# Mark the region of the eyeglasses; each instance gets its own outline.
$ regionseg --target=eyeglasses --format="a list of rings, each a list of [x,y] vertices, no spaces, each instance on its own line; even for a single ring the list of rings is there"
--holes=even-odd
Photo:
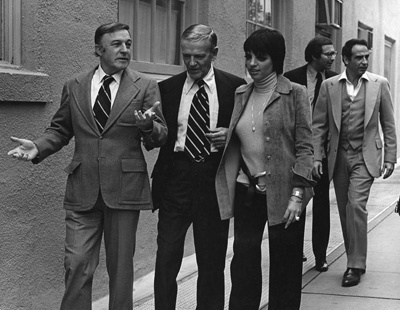
[[[331,59],[336,57],[338,52],[336,51],[331,51],[333,52],[321,53],[322,54],[326,56]]]

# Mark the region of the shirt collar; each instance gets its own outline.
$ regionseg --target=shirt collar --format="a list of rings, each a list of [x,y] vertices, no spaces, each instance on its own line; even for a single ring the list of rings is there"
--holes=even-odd
[[[339,78],[339,82],[340,80],[344,80],[348,83],[351,83],[348,78],[347,75],[346,70],[344,70],[340,76]],[[367,81],[369,81],[369,78],[365,71],[365,73],[360,77],[360,78],[358,82],[359,84],[360,82],[360,80],[363,79]]]
[[[104,76],[106,76],[107,75],[102,68],[100,64],[99,66],[96,73],[94,74],[97,74],[98,82],[99,84],[102,83]],[[112,76],[117,84],[120,84],[121,79],[123,70],[121,70],[116,73],[112,75]]]
[[[211,64],[211,67],[209,71],[205,77],[203,77],[203,79],[205,83],[208,87],[210,91],[211,95],[214,91],[215,87],[215,83],[213,66]],[[183,89],[183,93],[188,94],[189,92],[193,87],[196,83],[194,79],[190,77],[190,76],[187,72],[187,75]]]
[[[312,65],[308,64],[307,67],[307,73],[309,76],[314,78],[315,80],[318,72]],[[320,72],[322,76],[323,79],[325,79],[325,70],[324,70]]]

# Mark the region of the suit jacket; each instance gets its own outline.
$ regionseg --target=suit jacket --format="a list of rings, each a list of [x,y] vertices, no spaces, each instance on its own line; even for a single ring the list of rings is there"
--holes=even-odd
[[[283,75],[291,81],[307,87],[307,68],[308,64],[305,65],[297,68],[287,72]],[[336,75],[338,74],[335,71],[327,70],[326,69],[325,74],[326,79],[327,79]]]
[[[386,78],[367,72],[369,81],[364,81],[366,84],[364,126],[364,137],[362,148],[362,152],[366,166],[370,174],[374,177],[379,177],[381,174],[382,160],[382,152],[384,147],[384,162],[396,163],[397,155],[396,134],[392,100],[391,97],[389,84]],[[328,140],[327,152],[329,175],[332,180],[334,171],[339,143],[341,124],[342,104],[341,100],[342,96],[342,84],[345,81],[339,81],[339,76],[334,77],[323,81],[315,108],[313,119],[313,134],[314,152],[315,160],[322,160],[324,140]],[[382,142],[379,130],[381,124],[384,141]]]
[[[268,219],[269,225],[276,225],[284,222],[283,218],[294,186],[299,186],[307,187],[303,196],[303,211],[313,194],[312,187],[317,183],[312,179],[313,155],[310,107],[305,87],[291,82],[283,76],[279,76],[276,88],[265,108],[263,115],[264,132],[265,164],[267,179],[267,186],[266,199],[268,211]],[[253,89],[253,83],[237,88],[235,99],[235,105],[229,129],[226,145],[216,177],[216,186],[221,218],[226,219],[233,216],[235,189],[236,181],[240,168],[241,157],[240,146],[240,141],[234,133],[237,124],[244,110]]]
[[[157,83],[141,74],[128,68],[124,70],[116,97],[108,120],[102,134],[96,125],[91,104],[91,81],[96,68],[66,82],[63,88],[60,108],[55,114],[49,126],[42,137],[34,141],[39,151],[39,157],[32,162],[39,163],[48,156],[56,152],[69,143],[70,139],[74,137],[75,147],[72,162],[64,169],[68,176],[64,203],[65,209],[79,211],[91,209],[95,204],[100,191],[105,202],[110,208],[136,210],[152,208],[149,182],[146,164],[141,146],[141,139],[147,149],[161,146],[167,140],[167,130],[164,119],[160,110],[156,111],[157,117],[153,124],[153,130],[145,134],[140,132],[135,122],[134,110],[147,110],[160,98]]]
[[[178,116],[183,86],[187,76],[187,72],[183,72],[159,83],[162,102],[163,114],[165,117],[168,129],[168,138],[167,142],[161,149],[152,174],[153,181],[152,184],[152,194],[155,209],[159,208],[164,191],[165,185],[168,180],[172,168],[173,162],[174,148],[177,137],[178,121]],[[247,82],[243,79],[214,67],[215,80],[219,105],[217,126],[228,128],[234,104],[234,94],[237,87]]]

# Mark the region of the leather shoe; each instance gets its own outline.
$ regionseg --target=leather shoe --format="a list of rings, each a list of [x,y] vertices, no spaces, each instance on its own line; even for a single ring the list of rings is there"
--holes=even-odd
[[[323,261],[317,261],[315,267],[316,270],[320,272],[324,272],[328,271],[329,268],[327,263],[326,260],[321,260]]]
[[[358,285],[360,281],[361,275],[365,273],[365,271],[364,269],[354,268],[348,268],[344,274],[343,276],[342,285],[344,287],[349,287]]]

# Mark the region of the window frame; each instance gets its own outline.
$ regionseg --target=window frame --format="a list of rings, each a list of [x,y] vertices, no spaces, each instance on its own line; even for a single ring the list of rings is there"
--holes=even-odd
[[[320,27],[331,27],[335,28],[340,29],[342,28],[343,20],[342,11],[343,13],[343,0],[317,0],[316,5],[317,5],[316,14],[316,25]],[[326,22],[320,19],[323,17],[318,14],[322,11],[318,9],[322,1],[324,4],[325,10],[324,15]]]
[[[0,66],[4,67],[15,66],[21,66],[21,29],[22,17],[21,10],[22,0],[0,0],[1,10],[1,20],[0,37],[1,41],[0,46]]]

